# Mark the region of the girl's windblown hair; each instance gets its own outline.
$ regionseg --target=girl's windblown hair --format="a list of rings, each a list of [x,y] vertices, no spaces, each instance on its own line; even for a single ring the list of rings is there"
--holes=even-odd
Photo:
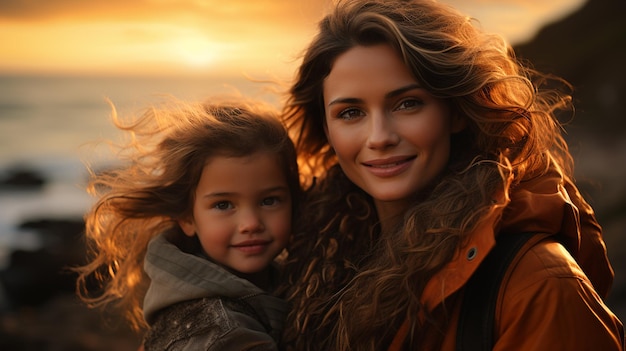
[[[113,108],[113,123],[130,137],[127,143],[119,147],[118,156],[122,162],[121,167],[92,175],[88,188],[89,192],[97,197],[97,201],[86,215],[86,236],[91,254],[89,263],[75,269],[79,274],[77,289],[78,295],[92,306],[115,305],[125,312],[134,328],[145,327],[141,309],[142,301],[148,281],[143,271],[143,261],[148,243],[154,236],[178,225],[177,220],[191,215],[195,191],[206,162],[215,156],[236,157],[246,156],[261,151],[268,151],[277,155],[295,202],[299,192],[299,179],[293,144],[273,108],[258,101],[248,101],[238,99],[201,103],[187,103],[176,101],[158,108],[149,108],[141,117],[128,121],[120,119]]]

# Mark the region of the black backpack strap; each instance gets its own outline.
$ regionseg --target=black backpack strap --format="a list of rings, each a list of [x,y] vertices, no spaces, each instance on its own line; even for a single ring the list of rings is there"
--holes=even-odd
[[[466,284],[457,330],[456,345],[456,351],[490,351],[493,347],[494,321],[497,302],[501,282],[508,269],[511,262],[525,243],[537,233],[530,232],[526,233],[498,235],[495,246],[480,265]]]

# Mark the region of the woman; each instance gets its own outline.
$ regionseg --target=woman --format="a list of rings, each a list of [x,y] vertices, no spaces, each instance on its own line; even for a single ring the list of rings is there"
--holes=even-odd
[[[284,339],[289,350],[455,350],[460,310],[467,282],[494,246],[497,238],[536,232],[514,259],[500,287],[493,332],[493,350],[557,350],[623,350],[623,325],[601,300],[608,293],[613,277],[598,222],[573,182],[573,163],[556,118],[557,110],[570,108],[570,96],[543,88],[544,76],[518,63],[510,46],[497,36],[480,32],[468,18],[441,4],[427,0],[400,1],[350,0],[341,2],[321,21],[318,34],[306,50],[286,106],[285,119],[294,136],[302,165],[312,175],[305,213],[289,249],[285,297],[292,303]]]

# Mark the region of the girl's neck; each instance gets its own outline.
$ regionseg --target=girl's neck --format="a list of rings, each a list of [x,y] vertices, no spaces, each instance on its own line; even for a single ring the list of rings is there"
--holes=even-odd
[[[231,272],[241,278],[249,281],[264,291],[268,291],[272,289],[274,285],[274,277],[270,265],[261,271],[254,273],[243,273],[230,270]]]
[[[276,282],[276,278],[274,272],[271,265],[258,272],[254,273],[243,273],[224,265],[222,265],[216,262],[211,258],[202,250],[201,254],[204,258],[222,267],[222,268],[240,278],[247,280],[255,285],[261,289],[265,291],[269,291],[274,288]]]

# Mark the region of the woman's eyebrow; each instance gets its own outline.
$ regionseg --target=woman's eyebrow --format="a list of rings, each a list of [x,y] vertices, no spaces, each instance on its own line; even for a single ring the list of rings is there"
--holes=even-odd
[[[328,106],[333,106],[331,105],[339,103],[352,104],[357,104],[363,102],[363,100],[358,98],[338,98],[333,100],[328,103]]]
[[[416,83],[412,83],[408,85],[394,90],[386,94],[385,97],[387,99],[397,96],[401,95],[406,92],[411,90],[418,89],[423,89],[420,85]],[[339,98],[329,101],[328,106],[339,103],[353,104],[357,104],[363,102],[363,100],[358,98]]]
[[[413,83],[408,85],[392,91],[386,94],[385,97],[388,98],[392,98],[402,94],[408,91],[416,89],[423,89],[420,85],[416,83]]]

